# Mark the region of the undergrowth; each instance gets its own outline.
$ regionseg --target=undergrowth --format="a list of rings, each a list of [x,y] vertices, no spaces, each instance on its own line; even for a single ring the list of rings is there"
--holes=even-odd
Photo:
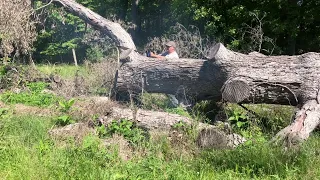
[[[33,106],[46,107],[47,107],[56,103],[59,99],[59,97],[49,93],[43,92],[44,90],[48,85],[47,83],[41,82],[32,82],[26,84],[26,88],[20,92],[6,91],[2,94],[1,95],[1,100],[6,103],[17,104],[15,103],[20,103]]]
[[[181,151],[175,151],[173,150],[177,144],[171,144],[167,138],[162,136],[157,139],[150,139],[148,143],[143,146],[143,152],[138,153],[131,160],[125,161],[121,160],[116,149],[112,148],[105,148],[98,137],[94,135],[90,135],[84,138],[79,145],[70,140],[67,146],[60,146],[48,136],[47,131],[52,127],[53,121],[48,117],[12,116],[0,119],[0,175],[5,179],[316,179],[320,174],[318,168],[320,164],[319,150],[320,146],[317,135],[312,137],[297,151],[285,151],[281,148],[259,143],[250,145],[243,145],[231,150],[210,150],[200,153],[196,153],[191,156],[181,156]]]
[[[137,145],[143,143],[145,140],[147,136],[146,132],[142,129],[136,126],[136,124],[126,119],[122,119],[118,120],[113,120],[107,127],[103,125],[99,126],[97,130],[100,137],[112,137],[113,134],[117,134],[121,135],[126,139],[133,145]]]
[[[1,100],[8,103],[22,103],[29,105],[44,107],[56,104],[60,113],[57,117],[18,116],[9,108],[4,107],[0,108],[0,177],[6,179],[317,179],[320,175],[319,167],[320,163],[320,150],[319,135],[315,134],[311,137],[297,149],[286,149],[268,144],[270,137],[289,124],[293,114],[293,108],[288,106],[258,105],[244,105],[250,112],[235,104],[227,104],[223,105],[207,101],[200,102],[192,109],[188,111],[180,106],[174,108],[166,95],[151,95],[146,93],[141,100],[141,106],[146,109],[160,110],[185,116],[204,122],[215,123],[215,115],[221,112],[225,115],[218,120],[230,124],[230,131],[240,134],[247,139],[245,143],[234,149],[216,150],[212,149],[206,150],[197,148],[195,144],[197,129],[192,126],[182,122],[175,123],[169,134],[149,135],[134,123],[126,119],[114,120],[107,126],[101,125],[97,128],[97,132],[86,136],[81,140],[70,137],[65,145],[61,145],[59,141],[49,136],[48,131],[57,125],[63,126],[74,122],[74,107],[75,99],[63,99],[43,91],[47,87],[46,83],[38,82],[36,83],[27,83],[25,89],[18,93],[10,91],[4,92],[1,96]],[[106,145],[106,140],[112,139],[115,134],[122,136],[133,150],[135,155],[129,159],[124,160],[121,155],[120,142],[116,142],[115,146]]]
[[[63,78],[70,79],[74,78],[77,73],[84,76],[89,74],[88,73],[87,70],[85,66],[72,66],[64,64],[56,65],[48,65],[42,64],[44,65],[37,65],[37,69],[41,72],[47,75],[56,74],[62,77]]]

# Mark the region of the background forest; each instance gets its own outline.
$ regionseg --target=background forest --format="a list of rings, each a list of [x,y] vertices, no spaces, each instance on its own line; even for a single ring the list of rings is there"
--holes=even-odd
[[[293,55],[313,51],[317,52],[320,48],[320,2],[316,0],[305,1],[301,0],[263,0],[259,1],[253,0],[236,1],[232,0],[157,0],[153,1],[141,0],[75,0],[106,18],[120,23],[132,36],[136,44],[141,50],[164,37],[178,41],[181,48],[194,44],[205,47],[215,42],[221,42],[234,51],[246,53],[253,51],[257,51],[267,55]],[[71,49],[75,48],[79,61],[86,60],[96,61],[112,52],[112,41],[102,34],[92,29],[88,24],[57,6],[51,5],[36,11],[34,19],[37,25],[36,31],[37,35],[31,51],[33,59],[38,63],[51,62],[60,62],[67,63],[72,57]],[[45,3],[38,1],[33,1],[31,5],[35,10]],[[180,35],[186,31],[202,39],[192,38]],[[191,53],[180,52],[181,56],[192,57]],[[12,49],[9,53],[12,58],[18,55]]]

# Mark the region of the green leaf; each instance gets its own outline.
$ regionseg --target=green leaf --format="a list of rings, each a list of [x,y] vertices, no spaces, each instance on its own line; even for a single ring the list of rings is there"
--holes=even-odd
[[[232,116],[227,119],[230,121],[235,121],[237,119],[233,116]]]
[[[243,122],[239,121],[237,123],[237,127],[239,128],[243,127],[246,123],[247,122]]]

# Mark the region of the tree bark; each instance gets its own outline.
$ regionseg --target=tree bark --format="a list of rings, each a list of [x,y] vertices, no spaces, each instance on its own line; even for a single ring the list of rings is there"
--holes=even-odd
[[[72,0],[53,0],[53,3],[61,5],[65,8],[71,13],[77,16],[82,19],[93,27],[105,33],[111,38],[115,41],[116,45],[127,49],[131,49],[135,50],[136,48],[134,43],[131,37],[120,25],[120,24],[110,21],[104,18],[98,14]]]
[[[138,27],[138,10],[139,0],[131,0],[132,5],[131,8],[132,24],[133,24],[132,35],[133,39],[135,39],[136,41],[137,37],[138,32],[137,34],[137,32],[140,27]]]
[[[117,42],[117,44],[127,50],[122,52],[120,69],[117,72],[116,89],[120,92],[141,92],[142,89],[148,92],[152,92],[172,94],[182,94],[186,97],[191,97],[196,100],[210,99],[215,100],[223,99],[230,102],[272,103],[277,104],[304,105],[301,110],[297,112],[296,119],[292,125],[279,132],[278,137],[291,137],[289,139],[296,139],[300,141],[307,138],[312,131],[319,123],[320,116],[319,99],[318,95],[320,74],[318,73],[320,69],[320,53],[308,53],[297,56],[266,56],[259,54],[252,54],[248,55],[235,52],[228,50],[220,43],[212,48],[207,60],[193,59],[159,60],[145,57],[139,54],[135,50],[135,46],[129,34],[118,24],[107,20],[88,9],[70,0],[54,0],[54,2],[62,4],[68,10],[81,18],[94,27],[106,33]]]
[[[298,56],[266,56],[253,54],[247,55],[231,51],[227,49],[221,44],[217,44],[212,50],[208,58],[210,60],[192,59],[158,60],[141,56],[134,60],[123,64],[120,69],[117,87],[120,92],[129,90],[135,92],[141,92],[142,88],[148,92],[175,94],[183,89],[183,91],[186,95],[191,96],[198,100],[208,99],[219,100],[222,98],[230,102],[241,102],[264,103],[283,104],[296,105],[311,99],[315,99],[319,84],[318,80],[320,76],[317,72],[320,70],[319,53],[309,53]]]

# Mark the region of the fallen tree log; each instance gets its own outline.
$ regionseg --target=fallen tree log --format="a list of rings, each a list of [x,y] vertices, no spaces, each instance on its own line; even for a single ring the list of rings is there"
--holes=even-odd
[[[182,88],[187,95],[194,97],[199,100],[206,99],[220,100],[222,96],[227,101],[236,103],[240,102],[265,103],[297,105],[311,99],[315,99],[318,88],[318,84],[320,65],[318,61],[320,58],[320,53],[309,53],[298,56],[265,56],[247,55],[231,51],[227,49],[221,44],[217,44],[212,50],[210,60],[190,59],[165,60],[163,61],[142,57],[123,64],[120,69],[117,87],[119,91],[124,91],[128,90],[139,92],[143,89],[148,92],[156,92],[174,94]]]
[[[318,123],[320,116],[318,110],[317,92],[319,91],[320,65],[320,53],[308,53],[297,56],[264,56],[260,54],[254,53],[248,55],[235,52],[229,50],[219,43],[212,48],[207,60],[193,59],[166,60],[162,61],[145,57],[139,54],[135,50],[135,46],[129,34],[118,24],[107,20],[88,9],[70,0],[54,0],[54,2],[61,4],[69,11],[75,14],[94,27],[101,30],[114,39],[118,46],[127,51],[121,51],[125,54],[121,56],[122,62],[119,70],[117,73],[116,89],[121,92],[143,92],[141,91],[175,94],[183,93],[186,97],[192,97],[196,100],[210,99],[215,100],[223,99],[230,102],[238,103],[242,102],[284,104],[305,106],[297,114],[296,119],[291,128],[290,132],[294,129],[296,133],[289,136],[296,136],[303,131],[306,122],[312,121],[312,125],[308,126],[308,130],[303,133],[303,137],[307,137]],[[279,135],[283,137],[288,136],[289,131],[283,131]]]
[[[53,0],[52,2],[59,5],[62,5],[66,10],[82,19],[87,23],[91,25],[95,29],[99,30],[107,35],[115,41],[116,45],[127,49],[131,49],[135,50],[136,48],[134,43],[130,35],[122,28],[120,24],[110,21],[104,18],[98,14],[87,8],[76,2],[72,0]]]

